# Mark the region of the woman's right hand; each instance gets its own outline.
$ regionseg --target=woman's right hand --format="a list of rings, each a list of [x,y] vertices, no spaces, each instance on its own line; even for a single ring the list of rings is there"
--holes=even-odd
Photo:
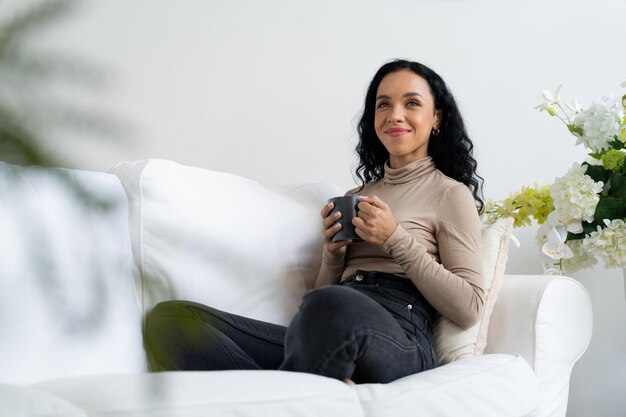
[[[323,220],[324,249],[328,252],[338,255],[344,255],[346,251],[347,246],[352,243],[352,240],[344,240],[336,242],[332,242],[332,238],[342,227],[338,221],[341,217],[341,213],[337,211],[331,214],[335,203],[327,203],[323,208],[321,212],[321,216]]]

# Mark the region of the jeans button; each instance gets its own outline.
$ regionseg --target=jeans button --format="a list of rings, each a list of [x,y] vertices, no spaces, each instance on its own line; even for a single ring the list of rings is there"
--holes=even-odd
[[[355,276],[355,280],[357,281],[361,281],[363,280],[363,276],[359,274]]]
[[[408,304],[407,306],[408,310],[412,310],[413,307],[412,304]]]

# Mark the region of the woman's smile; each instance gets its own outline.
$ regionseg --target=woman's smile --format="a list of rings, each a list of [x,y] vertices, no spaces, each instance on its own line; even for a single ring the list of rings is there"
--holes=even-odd
[[[387,135],[394,137],[399,137],[405,134],[410,132],[410,129],[395,128],[391,128],[384,131]]]

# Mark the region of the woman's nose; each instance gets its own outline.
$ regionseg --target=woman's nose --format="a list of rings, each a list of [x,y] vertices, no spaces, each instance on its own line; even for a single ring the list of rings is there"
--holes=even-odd
[[[390,112],[388,118],[387,122],[390,123],[402,121],[404,117],[404,114],[401,108],[395,107],[393,107]]]

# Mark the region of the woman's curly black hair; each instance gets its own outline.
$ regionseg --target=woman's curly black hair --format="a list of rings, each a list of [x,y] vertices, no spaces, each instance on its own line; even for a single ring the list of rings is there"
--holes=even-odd
[[[427,81],[434,99],[435,109],[441,110],[440,134],[429,139],[428,152],[438,169],[447,176],[465,184],[470,190],[474,197],[479,212],[484,211],[484,203],[482,193],[483,178],[476,173],[477,163],[473,156],[473,144],[467,133],[462,117],[454,98],[441,77],[431,69],[420,63],[403,60],[394,60],[382,66],[375,75],[367,90],[363,112],[358,125],[359,142],[356,148],[360,161],[355,173],[363,185],[382,179],[384,175],[384,164],[389,158],[389,154],[376,134],[374,123],[376,94],[381,81],[387,74],[403,70],[410,70]]]

